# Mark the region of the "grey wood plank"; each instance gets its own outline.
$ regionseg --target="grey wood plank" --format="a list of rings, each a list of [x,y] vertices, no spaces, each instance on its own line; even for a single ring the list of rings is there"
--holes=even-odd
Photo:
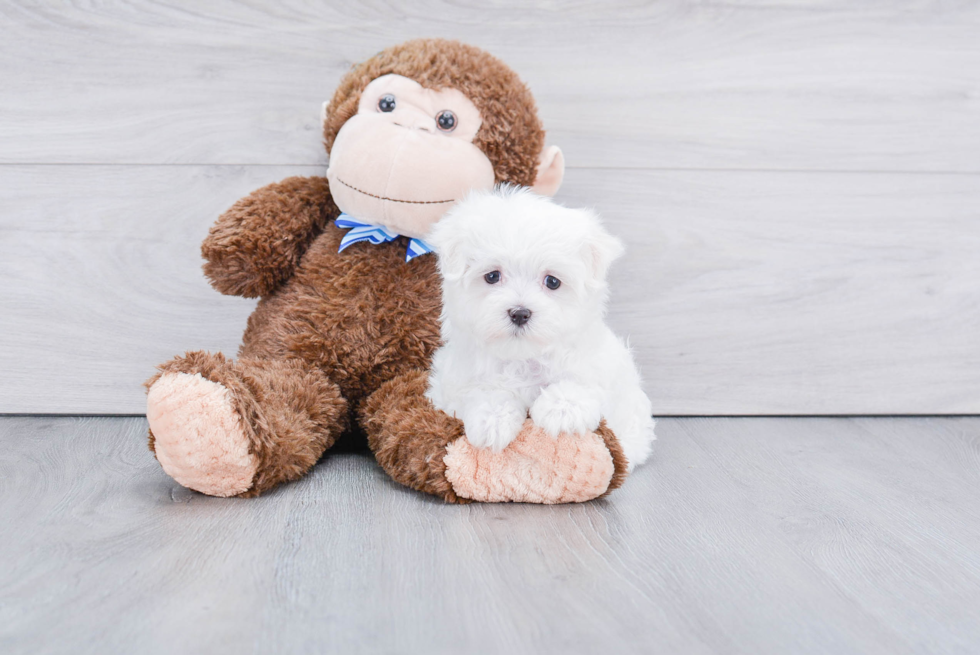
[[[980,531],[976,507],[975,468],[980,419],[881,419],[872,423],[847,419],[670,419],[663,421],[656,456],[607,499],[577,506],[478,505],[448,506],[392,484],[367,455],[329,455],[308,477],[256,500],[214,499],[186,491],[167,478],[145,447],[143,418],[0,418],[0,636],[0,647],[8,653],[169,652],[528,652],[854,653],[973,652],[980,644],[977,554],[962,541]],[[926,455],[926,469],[912,464],[917,453]]]
[[[629,243],[627,258],[612,271],[611,324],[631,335],[656,412],[679,415],[806,414],[927,414],[980,412],[980,284],[980,201],[980,178],[973,176],[716,173],[665,172],[653,174],[583,172],[571,180],[566,197],[573,203],[594,204]]]
[[[213,220],[237,198],[274,179],[320,169],[140,167],[38,167],[22,170],[2,169],[0,237],[0,331],[5,345],[0,365],[5,381],[1,393],[4,412],[77,413],[142,413],[146,409],[140,384],[154,372],[154,366],[186,350],[215,350],[234,355],[255,301],[222,296],[210,288],[202,272],[199,246]]]
[[[821,1],[817,2],[548,2],[536,6],[470,2],[250,3],[143,0],[94,8],[85,3],[5,2],[0,5],[3,38],[0,42],[0,163],[130,163],[323,164],[325,156],[317,138],[319,108],[349,66],[388,45],[421,35],[457,38],[487,48],[509,62],[534,88],[552,141],[564,147],[570,166],[978,172],[980,148],[980,6],[975,2],[942,3]]]
[[[901,633],[917,652],[976,652],[980,642],[980,469],[977,465],[980,440],[980,420],[973,418],[876,419],[810,419],[803,424],[797,419],[688,421],[681,426],[703,449],[705,453],[744,490],[753,506],[773,519],[784,536],[831,578],[836,586],[884,626]]]
[[[658,415],[755,414],[980,413],[980,287],[980,187],[977,176],[955,175],[681,172],[572,170],[559,199],[571,205],[594,205],[629,243],[627,257],[613,268],[610,322],[619,332],[630,336]],[[319,167],[22,166],[0,168],[0,332],[0,413],[143,413],[144,397],[140,384],[158,364],[185,350],[208,349],[234,354],[253,301],[218,296],[202,278],[198,245],[215,217],[236,199],[261,185],[293,174],[320,174]]]

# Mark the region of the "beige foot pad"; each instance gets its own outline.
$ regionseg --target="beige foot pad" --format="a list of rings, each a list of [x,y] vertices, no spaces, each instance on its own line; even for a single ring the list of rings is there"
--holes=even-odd
[[[521,502],[547,504],[584,502],[602,495],[609,487],[614,471],[613,458],[602,439],[593,433],[575,436],[562,434],[555,440],[528,420],[515,440],[501,452],[475,448],[463,437],[448,445],[445,458],[446,476],[458,496],[482,502]]]
[[[233,408],[228,390],[222,385],[204,378],[200,374],[168,373],[160,377],[149,389],[147,400],[147,416],[154,439],[154,452],[164,471],[181,485],[208,495],[226,497],[242,493],[250,488],[258,466],[257,456],[249,453],[249,442],[242,429],[240,418]]]

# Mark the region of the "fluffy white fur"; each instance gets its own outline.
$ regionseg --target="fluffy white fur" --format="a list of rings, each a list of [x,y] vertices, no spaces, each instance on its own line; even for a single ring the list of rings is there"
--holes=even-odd
[[[631,468],[647,459],[655,436],[650,402],[641,389],[640,376],[626,344],[609,329],[603,321],[607,296],[606,274],[611,263],[623,252],[623,244],[604,229],[597,215],[591,211],[567,208],[524,190],[505,188],[471,195],[440,220],[427,238],[438,254],[443,283],[442,347],[435,353],[427,395],[438,408],[463,420],[467,438],[475,446],[503,450],[516,436],[528,414],[537,425],[555,437],[561,432],[583,433],[595,430],[603,417],[621,443]],[[532,313],[525,325],[516,325],[508,312],[517,308],[528,308]],[[554,291],[546,286],[547,275],[561,281]],[[489,284],[484,275],[499,270],[499,281]]]

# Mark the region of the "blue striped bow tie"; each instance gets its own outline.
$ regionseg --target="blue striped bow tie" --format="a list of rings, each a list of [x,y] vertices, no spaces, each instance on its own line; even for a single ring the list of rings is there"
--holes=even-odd
[[[342,212],[334,222],[338,227],[351,230],[341,240],[338,252],[342,251],[351,244],[366,240],[376,245],[382,243],[389,242],[402,235],[396,233],[383,226],[370,224],[359,221]],[[405,262],[410,261],[416,257],[432,252],[432,247],[420,239],[411,238],[407,248]]]

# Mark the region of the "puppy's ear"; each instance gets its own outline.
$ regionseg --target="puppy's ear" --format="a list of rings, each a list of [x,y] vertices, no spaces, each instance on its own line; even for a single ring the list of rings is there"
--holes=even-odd
[[[625,249],[621,240],[609,233],[604,227],[596,214],[588,211],[588,227],[586,231],[586,238],[583,250],[583,255],[591,273],[596,281],[603,281],[606,277],[610,265],[624,253]]]
[[[466,231],[461,228],[465,217],[457,215],[450,212],[434,225],[425,239],[433,248],[438,258],[438,265],[440,273],[445,280],[454,281],[462,277],[466,271],[465,238]]]

